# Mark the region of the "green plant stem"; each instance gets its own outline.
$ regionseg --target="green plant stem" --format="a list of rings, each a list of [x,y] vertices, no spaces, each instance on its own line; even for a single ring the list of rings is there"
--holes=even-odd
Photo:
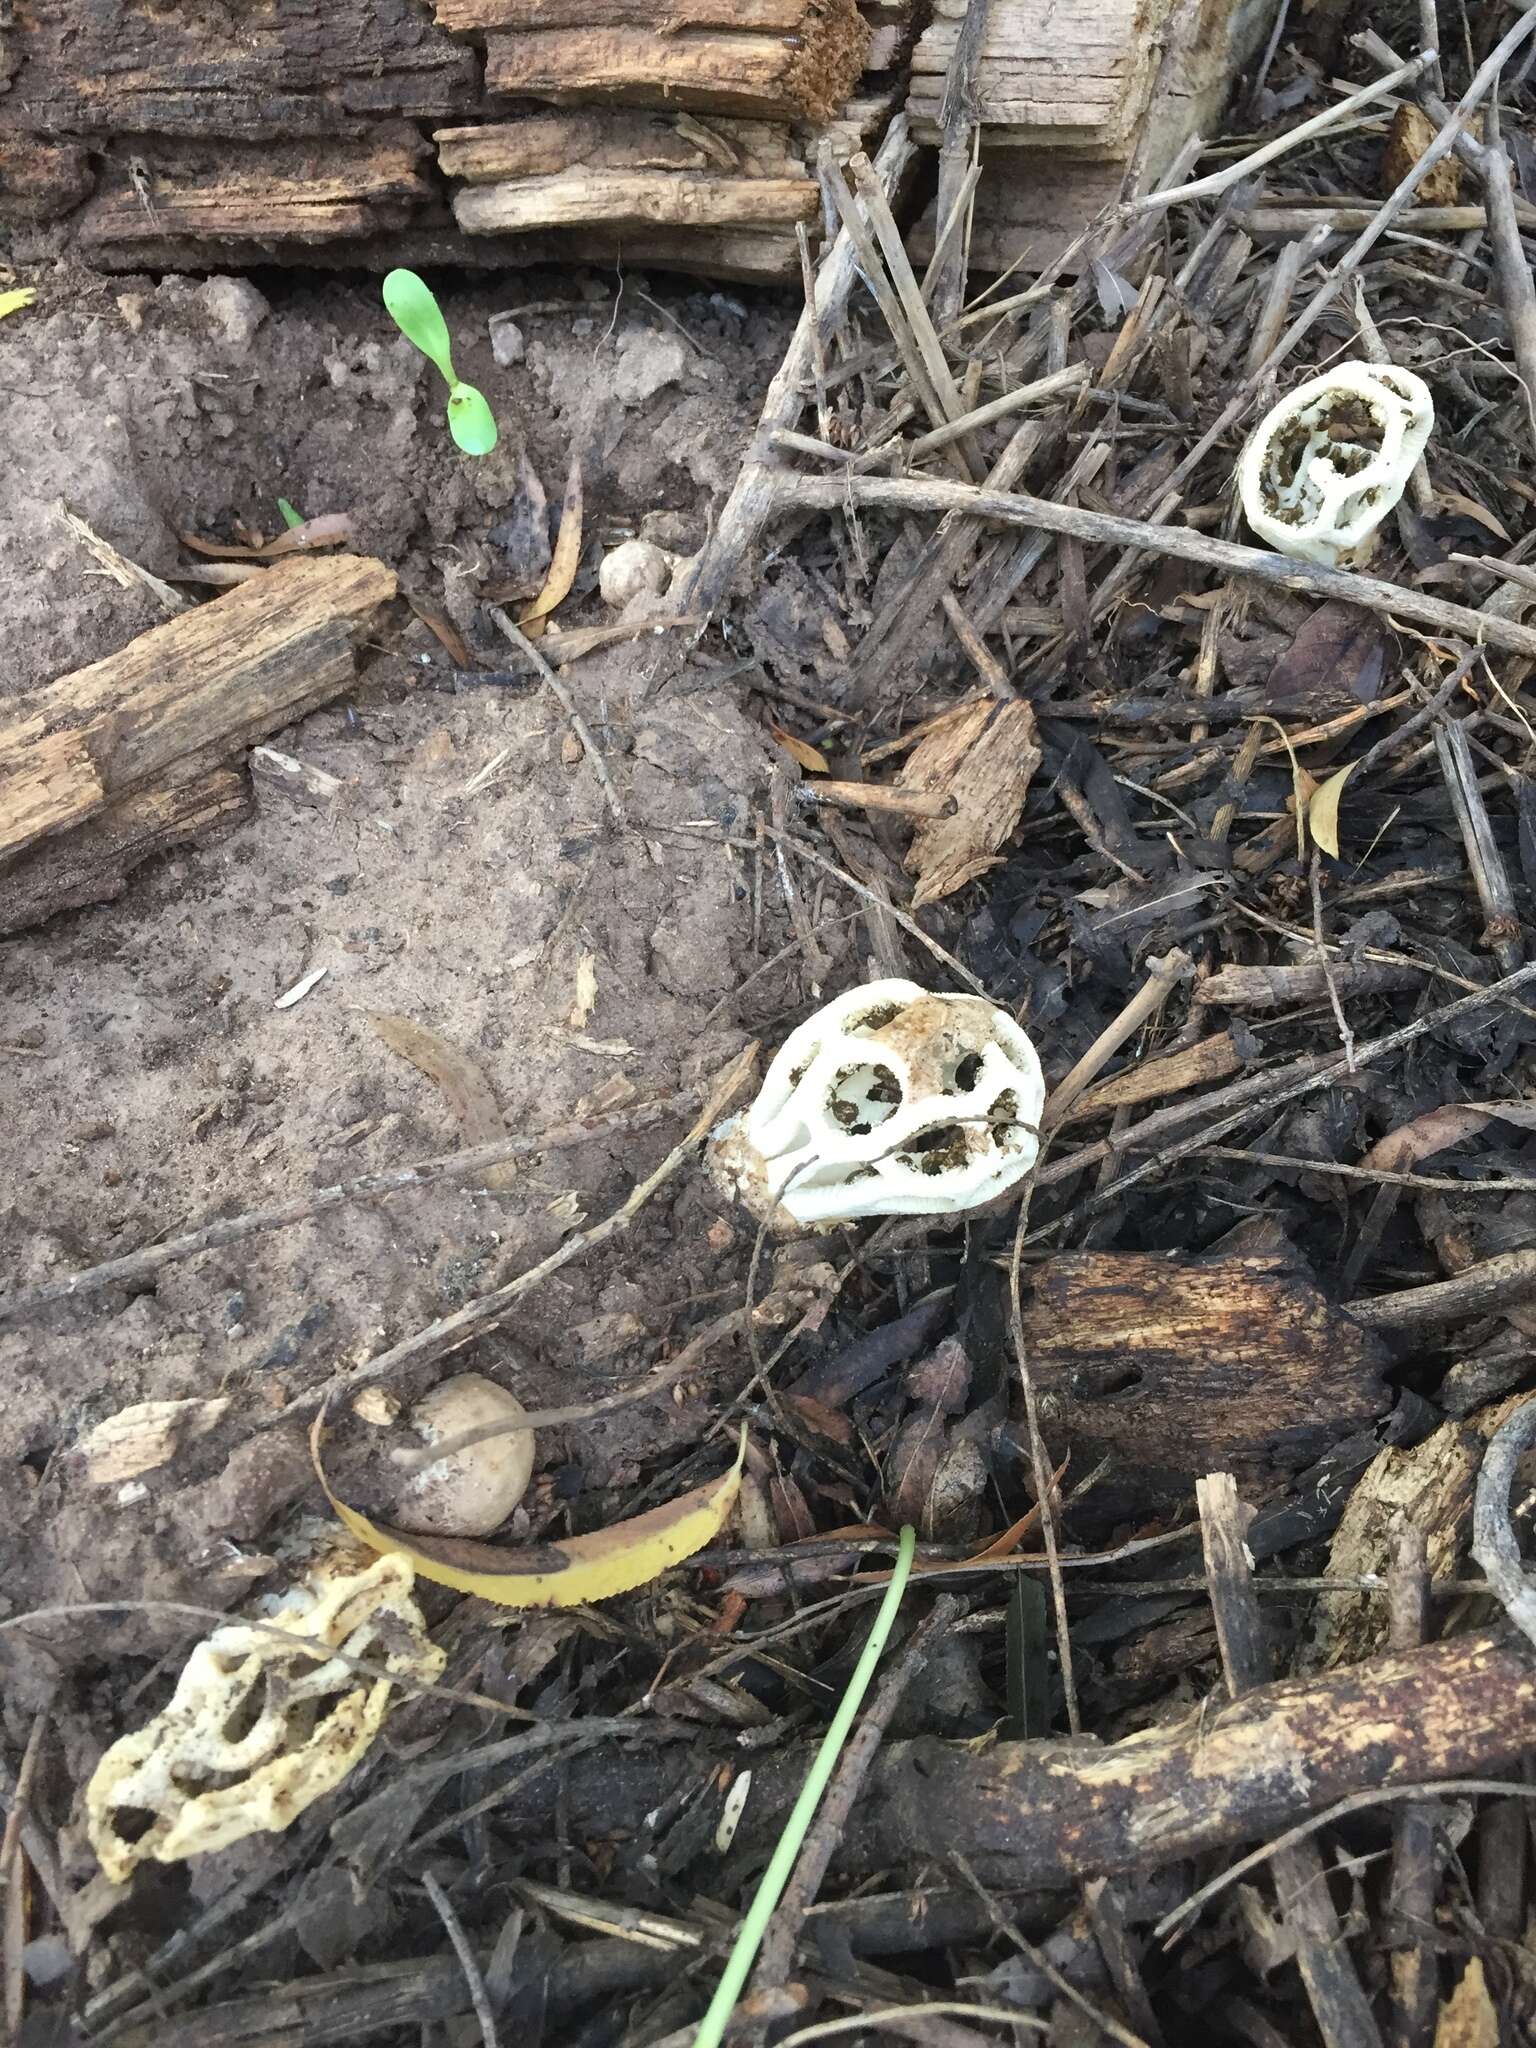
[[[717,1988],[694,2039],[694,2048],[718,2048],[773,1914],[777,1907],[883,1651],[903,1595],[915,1550],[915,1530],[909,1525],[902,1528],[894,1570],[870,1634],[738,1932]]]

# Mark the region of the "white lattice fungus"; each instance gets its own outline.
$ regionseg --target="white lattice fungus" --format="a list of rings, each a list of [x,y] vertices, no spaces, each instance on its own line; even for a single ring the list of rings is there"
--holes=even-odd
[[[1255,532],[1280,551],[1328,567],[1366,559],[1380,523],[1398,502],[1435,424],[1432,396],[1423,381],[1409,370],[1360,361],[1342,363],[1300,385],[1268,413],[1246,445],[1239,467],[1239,487],[1244,513]]]
[[[164,1712],[108,1749],[86,1788],[86,1821],[92,1845],[109,1879],[123,1883],[142,1860],[169,1862],[223,1848],[258,1831],[280,1831],[345,1777],[374,1741],[394,1689],[389,1678],[362,1675],[336,1655],[316,1658],[264,1629],[234,1620],[193,1649]],[[363,1562],[361,1552],[341,1551],[312,1566],[305,1581],[288,1593],[270,1623],[326,1650],[369,1659],[397,1676],[429,1682],[441,1674],[446,1654],[429,1641],[411,1594],[415,1570],[408,1559],[392,1555]]]
[[[770,1065],[754,1104],[716,1129],[709,1150],[715,1178],[728,1194],[781,1228],[819,1227],[863,1217],[961,1212],[1004,1192],[1026,1173],[1036,1158],[1045,1083],[1029,1037],[1009,1016],[978,997],[930,993],[904,979],[867,983],[826,1005],[792,1033]]]

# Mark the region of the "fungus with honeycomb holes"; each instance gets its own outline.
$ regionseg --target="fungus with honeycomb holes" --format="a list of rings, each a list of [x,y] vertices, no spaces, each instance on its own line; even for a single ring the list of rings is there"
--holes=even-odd
[[[265,1628],[233,1619],[192,1649],[165,1710],[109,1747],[89,1781],[85,1799],[87,1834],[108,1879],[122,1884],[146,1858],[165,1863],[221,1849],[260,1831],[278,1832],[340,1783],[373,1744],[395,1688],[391,1677],[358,1670],[348,1659],[362,1658],[394,1677],[430,1683],[442,1672],[446,1654],[428,1640],[412,1595],[415,1567],[401,1555],[365,1559],[349,1546],[331,1550],[287,1593]]]
[[[1280,552],[1327,567],[1361,564],[1369,555],[1381,520],[1397,505],[1435,425],[1430,389],[1413,373],[1393,365],[1345,362],[1301,384],[1267,414],[1245,446],[1237,474],[1242,506],[1252,530]]]
[[[773,1060],[752,1106],[716,1128],[708,1147],[712,1174],[724,1193],[785,1234],[875,1216],[961,1213],[1006,1192],[1028,1172],[1038,1154],[1038,1125],[1046,1094],[1038,1058],[1028,1035],[1005,1013],[977,996],[930,993],[911,981],[892,979],[865,984],[832,1001],[792,1032]]]

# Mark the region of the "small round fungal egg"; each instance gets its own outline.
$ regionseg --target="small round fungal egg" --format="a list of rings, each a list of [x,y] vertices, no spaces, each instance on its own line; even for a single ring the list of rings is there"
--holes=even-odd
[[[603,600],[611,609],[622,610],[639,595],[660,596],[666,591],[672,574],[673,558],[666,551],[647,541],[632,539],[619,544],[605,556],[599,571],[599,589]]]
[[[531,1479],[535,1454],[534,1431],[518,1430],[488,1439],[423,1467],[402,1489],[392,1520],[409,1533],[478,1538],[497,1530],[521,1500]],[[515,1396],[480,1374],[467,1373],[446,1380],[426,1394],[410,1412],[410,1424],[428,1444],[446,1443],[469,1432],[519,1419],[527,1412]]]

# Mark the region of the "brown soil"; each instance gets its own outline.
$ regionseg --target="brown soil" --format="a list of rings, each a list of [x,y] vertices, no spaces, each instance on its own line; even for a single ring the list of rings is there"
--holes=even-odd
[[[279,1197],[449,1148],[463,1140],[443,1096],[376,1034],[374,1013],[404,1013],[466,1052],[484,1069],[510,1132],[560,1124],[621,1077],[638,1099],[673,1090],[721,1062],[743,1038],[730,991],[755,966],[750,871],[701,822],[744,823],[770,765],[760,731],[682,647],[653,636],[589,659],[568,675],[624,794],[630,825],[618,831],[557,707],[538,688],[459,685],[439,644],[403,605],[365,659],[357,691],[274,741],[345,784],[342,799],[316,809],[261,791],[256,817],[221,840],[138,870],[124,898],[7,941],[0,979],[0,1070],[6,1089],[0,1268],[16,1288]],[[132,561],[173,577],[190,559],[175,536],[276,528],[279,494],[308,514],[343,511],[411,593],[481,634],[470,594],[483,581],[541,577],[572,446],[584,450],[587,550],[569,619],[605,618],[591,589],[602,544],[643,529],[682,549],[702,539],[710,498],[730,481],[760,388],[783,350],[786,312],[630,280],[617,310],[609,281],[570,276],[447,299],[462,372],[486,390],[504,426],[495,456],[471,465],[447,441],[436,376],[386,322],[371,286],[288,287],[272,306],[245,280],[109,283],[63,274],[0,330],[0,544],[10,571],[0,602],[7,696],[114,650],[159,619],[151,599],[107,580],[55,516],[60,498]],[[251,1550],[308,1484],[301,1430],[280,1420],[284,1403],[546,1255],[570,1229],[606,1214],[679,1135],[668,1124],[532,1159],[505,1190],[457,1187],[359,1207],[168,1268],[150,1290],[72,1307],[0,1335],[0,1609],[130,1594],[228,1603],[263,1569]],[[742,1250],[706,1247],[702,1193],[667,1193],[617,1254],[557,1276],[517,1319],[518,1349],[493,1338],[472,1360],[541,1406],[627,1384],[688,1305],[736,1278]],[[86,1428],[133,1402],[219,1394],[235,1397],[221,1429],[125,1490],[90,1488],[67,1453]],[[621,1486],[674,1410],[663,1401],[581,1434],[579,1488]],[[558,297],[557,309],[523,318],[526,359],[503,368],[491,359],[489,312]],[[577,965],[595,959],[597,1004],[573,1029]],[[291,1009],[274,1000],[319,966],[326,976]]]

